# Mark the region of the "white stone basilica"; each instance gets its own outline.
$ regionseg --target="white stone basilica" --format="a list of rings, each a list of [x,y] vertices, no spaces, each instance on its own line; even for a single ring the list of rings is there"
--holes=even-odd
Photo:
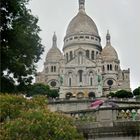
[[[54,33],[52,41],[53,41],[51,49],[48,51],[44,65],[43,71],[38,73],[36,77],[36,83],[43,83],[49,85],[53,89],[58,89],[60,93],[60,98],[71,97],[75,97],[79,98],[86,97],[98,97],[106,95],[110,92],[114,92],[121,89],[130,90],[130,70],[121,70],[120,63],[116,50],[112,47],[111,42],[111,38],[108,30],[106,37],[106,46],[102,49],[101,43],[101,39],[98,32],[96,25],[92,19],[86,14],[85,9],[85,0],[79,0],[79,11],[77,15],[72,19],[68,26],[64,40],[63,53],[58,49],[57,44],[57,38]]]

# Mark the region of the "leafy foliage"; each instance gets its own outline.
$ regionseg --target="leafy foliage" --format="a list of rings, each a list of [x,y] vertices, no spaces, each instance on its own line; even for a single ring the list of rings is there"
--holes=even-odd
[[[82,135],[78,133],[76,128],[73,123],[73,120],[61,114],[55,113],[50,112],[47,108],[46,99],[46,97],[41,96],[33,98],[29,100],[26,99],[20,96],[10,95],[0,95],[0,98],[2,105],[0,105],[1,111],[1,115],[3,119],[1,119],[1,126],[0,139],[3,140],[32,140],[80,140],[84,140],[83,139]],[[7,118],[7,116],[11,116]]]
[[[31,85],[29,89],[28,88],[27,96],[31,96],[40,95],[47,95],[48,96],[50,92],[50,87],[48,85],[40,84],[36,83],[38,84]]]
[[[51,90],[49,86],[48,85],[40,84],[42,83],[37,83],[35,84],[30,86],[30,87],[27,92],[27,97],[39,95],[45,95],[49,98],[55,98],[59,97],[59,95],[58,90]]]
[[[19,118],[15,120],[4,123],[6,124],[3,126],[3,130],[7,130],[3,132],[3,136],[4,140],[6,140],[9,138],[12,140],[18,139],[25,140],[32,140],[32,139],[36,140],[41,139],[46,140],[50,139],[51,140],[71,140],[69,139],[78,140],[82,140],[82,138],[77,132],[76,128],[74,127],[72,122],[71,119],[69,119],[61,115],[48,112],[49,111],[43,111],[37,110],[39,111],[27,111],[27,112],[23,114],[22,118]]]
[[[114,93],[112,92],[107,95],[109,98],[109,96],[113,97],[122,98],[129,98],[133,97],[133,94],[129,91],[124,90],[120,90]]]
[[[50,92],[49,97],[54,98],[60,97],[59,96],[58,90],[50,90]]]
[[[107,96],[108,97],[115,97],[115,93],[114,92],[110,92]]]
[[[1,78],[2,86],[1,91],[4,92],[11,92],[15,91],[15,80],[19,84],[18,88],[19,90],[23,90],[25,86],[26,85],[30,84],[32,80],[32,75],[35,74],[36,70],[35,63],[38,62],[43,51],[44,50],[41,44],[41,40],[38,34],[40,30],[39,26],[37,25],[38,19],[32,15],[30,10],[26,8],[27,3],[28,4],[29,0],[1,0],[1,5],[0,10],[1,14],[0,19],[1,23],[0,27],[1,33],[1,42],[0,40],[1,48]]]
[[[133,92],[134,95],[137,96],[139,95],[140,97],[140,87],[136,88]]]
[[[129,98],[133,97],[133,94],[131,92],[124,90],[120,90],[116,92],[115,95],[116,97],[121,98]]]
[[[19,117],[21,113],[22,112],[26,111],[30,109],[36,109],[41,107],[45,107],[47,106],[46,102],[46,98],[42,96],[37,96],[33,98],[30,100],[28,100],[24,98],[21,96],[11,95],[7,94],[3,95],[4,94],[0,95],[0,111],[1,109],[0,114],[1,118],[0,118],[1,120],[0,121],[2,122],[6,120],[7,119],[13,119]]]

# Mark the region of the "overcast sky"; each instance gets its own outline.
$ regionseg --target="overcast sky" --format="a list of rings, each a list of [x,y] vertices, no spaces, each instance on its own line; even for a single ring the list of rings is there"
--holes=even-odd
[[[140,86],[140,0],[85,0],[86,13],[93,19],[97,26],[99,33],[101,37],[102,41],[101,43],[104,48],[105,44],[105,37],[108,28],[110,30],[112,46],[115,48],[118,53],[122,69],[126,69],[130,68],[131,88],[133,89]],[[57,36],[58,43],[58,47],[62,50],[63,45],[63,41],[66,31],[68,25],[71,19],[77,14],[79,6],[78,4],[78,0],[31,0],[29,7],[32,11],[33,14],[39,18],[38,24],[41,29],[40,36],[42,40],[42,43],[45,47],[45,51],[42,56],[42,60],[38,64],[38,71],[43,71],[43,65],[47,51],[51,48],[52,44],[52,38],[53,32],[56,32]]]

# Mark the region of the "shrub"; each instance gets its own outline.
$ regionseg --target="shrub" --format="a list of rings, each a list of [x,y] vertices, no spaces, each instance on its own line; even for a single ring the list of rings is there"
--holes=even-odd
[[[0,135],[0,140],[72,140],[83,140],[83,136],[79,133],[74,125],[73,120],[61,114],[55,113],[50,112],[47,108],[46,97],[42,96],[36,97],[38,96],[36,96],[29,100],[26,99],[21,96],[11,95],[0,95],[0,99],[1,103],[0,106],[1,110],[1,114],[0,115],[2,116],[0,126],[1,124]]]
[[[115,93],[115,97],[122,98],[129,98],[133,97],[133,94],[129,91],[124,90],[120,90]]]
[[[50,87],[48,85],[40,84],[33,84],[35,85],[31,85],[27,92],[27,95],[28,97],[38,95],[44,95],[48,96],[50,91]]]
[[[5,94],[6,95],[1,94],[0,97],[0,111],[1,109],[0,114],[1,118],[0,118],[1,120],[0,121],[2,122],[6,120],[7,119],[14,119],[20,116],[21,112],[25,112],[30,109],[34,109],[47,107],[47,102],[46,97],[42,96],[37,96],[33,98],[30,100],[28,100],[22,96],[20,96]]]
[[[140,95],[140,87],[136,88],[133,92],[133,95],[137,96]]]
[[[2,133],[3,135],[1,140],[8,140],[10,137],[10,140],[16,140],[14,139],[21,140],[44,140],[49,140],[47,139],[54,140],[71,140],[69,139],[76,140],[82,140],[82,137],[77,131],[73,124],[73,122],[71,119],[61,115],[60,114],[52,113],[47,110],[30,110],[26,112],[24,112],[21,116],[23,117],[18,118],[18,119],[6,122],[3,126],[2,124]]]

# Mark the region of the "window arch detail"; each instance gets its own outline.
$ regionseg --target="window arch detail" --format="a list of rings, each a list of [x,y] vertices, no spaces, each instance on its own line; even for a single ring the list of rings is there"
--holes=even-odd
[[[82,82],[83,80],[83,76],[82,78],[83,74],[83,71],[81,70],[78,71],[79,75],[79,82]]]
[[[71,78],[69,78],[69,87],[71,87]]]
[[[91,59],[94,60],[94,51],[92,51],[91,54]]]
[[[110,69],[112,72],[112,64],[110,64]]]
[[[86,57],[89,58],[89,50],[86,50]]]
[[[70,60],[72,60],[73,56],[73,54],[71,50],[70,52]]]

